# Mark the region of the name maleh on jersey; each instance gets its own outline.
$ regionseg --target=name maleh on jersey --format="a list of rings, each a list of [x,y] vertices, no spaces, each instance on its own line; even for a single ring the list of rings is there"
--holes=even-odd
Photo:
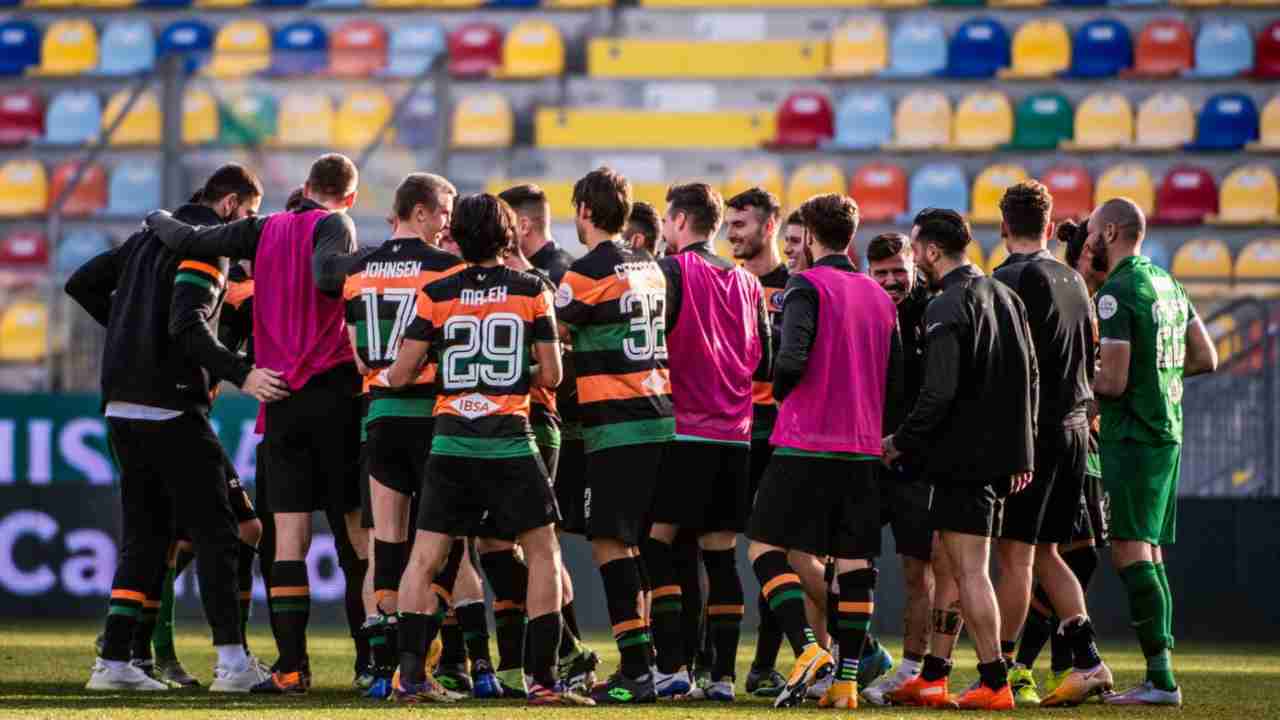
[[[362,275],[369,278],[396,278],[417,276],[421,271],[422,262],[417,261],[397,261],[393,262],[369,262]]]
[[[507,301],[508,297],[508,289],[504,286],[498,286],[486,290],[462,289],[459,302],[464,305],[479,305],[493,303],[502,303]]]

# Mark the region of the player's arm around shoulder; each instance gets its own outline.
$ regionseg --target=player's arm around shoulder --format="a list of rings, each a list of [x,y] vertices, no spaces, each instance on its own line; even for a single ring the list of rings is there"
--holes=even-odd
[[[555,301],[550,290],[544,287],[533,303],[533,323],[532,350],[536,369],[530,381],[535,385],[551,389],[557,388],[563,378],[563,367],[555,307]]]

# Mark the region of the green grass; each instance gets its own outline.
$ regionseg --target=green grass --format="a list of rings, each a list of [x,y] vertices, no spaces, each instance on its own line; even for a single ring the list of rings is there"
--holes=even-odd
[[[278,698],[212,696],[201,691],[142,695],[88,693],[82,689],[93,661],[92,644],[98,624],[54,622],[0,623],[0,718],[160,718],[186,720],[201,718],[357,718],[376,711],[379,717],[407,717],[425,712],[463,718],[505,719],[531,712],[541,717],[606,713],[612,717],[679,719],[702,717],[764,718],[779,713],[756,699],[741,699],[734,705],[675,702],[640,708],[612,709],[527,708],[514,702],[474,702],[448,706],[404,707],[358,699],[350,689],[352,652],[349,639],[335,629],[317,629],[309,642],[316,687],[306,697]],[[1174,662],[1188,704],[1177,717],[1260,720],[1280,717],[1280,654],[1267,647],[1179,645]],[[212,649],[194,621],[180,628],[179,653],[190,672],[208,682],[213,661]],[[1141,680],[1143,665],[1135,643],[1117,637],[1101,647],[1122,688]],[[1076,709],[1017,711],[1018,716],[1043,715],[1055,718],[1158,716],[1169,710],[1120,710],[1093,703]],[[952,686],[965,687],[974,677],[972,649],[963,644],[957,651],[958,668]],[[934,715],[934,711],[868,708],[857,711],[881,718],[922,718]],[[591,643],[603,656],[605,669],[615,667],[617,655],[608,638],[596,637]],[[262,627],[251,634],[251,644],[266,658],[273,657],[271,639]],[[739,676],[743,679],[753,650],[752,637],[747,636],[739,660]],[[827,713],[810,704],[792,714]],[[899,642],[889,641],[888,647],[898,657]]]

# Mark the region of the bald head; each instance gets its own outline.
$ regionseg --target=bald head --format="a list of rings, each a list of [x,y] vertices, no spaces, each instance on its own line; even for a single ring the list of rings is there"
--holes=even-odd
[[[1125,257],[1138,254],[1145,234],[1146,218],[1141,208],[1128,198],[1115,198],[1105,202],[1095,210],[1089,220],[1087,240],[1093,250],[1091,263],[1095,271],[1106,273]]]

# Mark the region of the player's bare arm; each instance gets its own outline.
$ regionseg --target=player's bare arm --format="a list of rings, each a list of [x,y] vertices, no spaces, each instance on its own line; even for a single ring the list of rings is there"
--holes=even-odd
[[[392,366],[383,371],[381,377],[390,388],[397,388],[408,385],[417,375],[422,364],[426,359],[429,343],[407,338],[403,342]]]
[[[1097,374],[1094,379],[1093,389],[1096,394],[1109,397],[1119,397],[1123,395],[1128,385],[1128,379],[1131,348],[1129,342],[1113,340],[1104,340],[1101,348],[1099,365]]]
[[[1200,318],[1195,315],[1187,325],[1186,336],[1186,349],[1184,361],[1184,377],[1215,372],[1218,366],[1219,360],[1215,346]]]

